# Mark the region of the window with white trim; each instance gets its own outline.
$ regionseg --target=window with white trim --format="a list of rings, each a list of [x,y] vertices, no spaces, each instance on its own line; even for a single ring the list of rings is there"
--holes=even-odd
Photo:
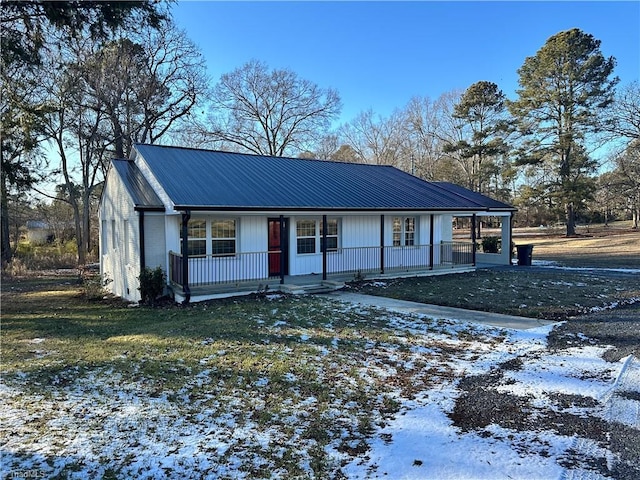
[[[129,222],[126,218],[123,222],[124,247],[124,253],[125,263],[130,263],[131,259],[130,260],[129,229]]]
[[[328,252],[334,251],[338,250],[338,219],[327,219],[326,247]],[[323,223],[324,222],[320,221],[320,242],[322,243],[324,237],[323,234]],[[320,251],[323,251],[322,247]]]
[[[207,252],[207,242],[206,237],[207,235],[206,220],[198,219],[188,220],[187,231],[187,252],[188,256],[204,256]],[[181,243],[184,241],[182,231],[182,227],[180,230]]]
[[[101,243],[102,249],[100,253],[104,255],[105,254],[107,253],[108,245],[108,238],[107,223],[106,219],[101,221],[102,228]]]
[[[415,217],[393,217],[393,246],[411,246],[415,245],[416,220]]]
[[[235,255],[236,251],[236,219],[213,219],[211,222],[211,251],[213,255]]]
[[[187,228],[188,256],[221,255],[231,256],[236,254],[237,240],[237,220],[232,218],[214,218],[210,219],[192,219],[188,221]],[[180,235],[181,245],[183,240],[182,231],[180,227]]]
[[[316,220],[298,220],[296,223],[297,251],[298,254],[312,254],[316,252]]]

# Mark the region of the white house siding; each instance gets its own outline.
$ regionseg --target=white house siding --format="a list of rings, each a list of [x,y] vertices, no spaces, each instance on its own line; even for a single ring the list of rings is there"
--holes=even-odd
[[[203,282],[227,282],[262,279],[268,277],[268,232],[267,219],[279,215],[238,213],[238,215],[194,213],[190,218],[195,219],[236,218],[236,256],[212,258],[210,256],[190,259],[189,282],[193,286]],[[431,238],[431,214],[385,212],[384,219],[385,270],[424,267],[429,265],[432,247],[434,264],[452,261],[450,248],[440,248],[441,242],[449,242],[452,238],[451,215],[433,214],[433,247],[429,245]],[[327,272],[375,271],[380,269],[380,214],[339,214],[327,215],[327,219],[338,219],[338,251],[327,253]],[[323,257],[320,247],[319,225],[323,217],[315,212],[284,216],[289,220],[289,242],[288,275],[298,275],[321,274],[323,269]],[[415,245],[393,247],[393,217],[416,217]],[[298,255],[296,225],[299,220],[314,220],[316,224],[316,253]],[[180,252],[180,241],[181,215],[173,215],[166,220],[167,235],[166,248],[175,252]]]
[[[133,202],[116,172],[113,168],[109,173],[109,181],[105,182],[106,188],[102,198],[100,213],[101,237],[101,275],[106,284],[106,289],[116,295],[131,301],[139,301],[140,297],[138,276],[140,264],[138,216],[134,209]]]
[[[135,155],[135,159],[134,159],[136,166],[163,203],[168,212],[173,206],[173,203],[149,168],[147,164],[144,160],[142,156],[137,153],[137,150],[134,149]]]
[[[266,278],[268,274],[268,239],[267,216],[247,215],[236,216],[227,214],[221,215],[201,214],[191,214],[191,219],[200,219],[210,222],[214,219],[225,218],[232,218],[236,220],[236,256],[214,257],[209,256],[191,259],[189,265],[189,284],[194,285],[210,280],[217,282],[245,281]],[[167,245],[169,250],[180,253],[180,243],[181,215],[174,215],[167,223]],[[210,223],[207,223],[207,241],[210,241],[209,235]]]
[[[512,242],[511,235],[511,213],[499,215],[501,222],[501,237],[503,244],[500,253],[477,253],[477,259],[478,263],[492,264],[509,265],[511,262],[511,249],[510,247]]]
[[[155,268],[159,266],[166,272],[168,272],[167,264],[168,265],[165,230],[165,218],[164,213],[148,212],[144,212],[145,263],[146,267]]]
[[[380,214],[373,215],[341,215],[327,217],[339,219],[339,252],[327,252],[327,271],[372,271],[380,268]],[[384,220],[385,268],[410,268],[417,265],[428,265],[430,252],[430,215],[422,215],[406,213],[385,213]],[[290,216],[291,225],[289,242],[290,246],[290,255],[289,262],[291,275],[318,274],[322,272],[322,256],[318,240],[315,254],[297,254],[296,221],[303,219],[311,219],[321,222],[322,216],[315,215]],[[401,247],[393,247],[393,218],[412,216],[416,218],[415,246]],[[441,231],[446,222],[442,222],[442,215],[434,215],[434,244],[439,244],[443,238],[451,238],[451,234]],[[434,256],[439,255],[439,249],[434,249]]]

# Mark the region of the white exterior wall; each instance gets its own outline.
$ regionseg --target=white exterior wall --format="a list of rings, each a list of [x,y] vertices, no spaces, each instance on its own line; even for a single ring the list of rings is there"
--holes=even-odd
[[[103,194],[99,212],[100,230],[100,255],[101,273],[106,289],[116,295],[131,301],[139,301],[140,297],[138,276],[140,269],[138,213],[134,210],[133,202],[116,172],[112,169],[109,173],[106,188]]]
[[[275,214],[254,214],[240,211],[237,215],[222,214],[218,215],[198,212],[192,214],[191,219],[204,219],[210,221],[216,218],[236,218],[236,255],[216,258],[206,257],[190,259],[190,285],[197,285],[198,281],[232,282],[236,280],[252,280],[268,278],[268,218],[278,218]],[[440,248],[440,243],[453,241],[452,214],[433,213],[433,227],[431,214],[384,212],[385,269],[410,268],[416,266],[428,266],[431,254],[430,237],[433,228],[433,260],[435,265],[453,261],[451,247]],[[376,270],[380,265],[380,213],[372,214],[349,214],[327,215],[327,219],[338,219],[338,251],[327,253],[327,272],[338,271]],[[319,227],[323,216],[313,212],[284,216],[289,222],[289,233],[288,274],[292,276],[322,273],[323,256],[320,247],[321,240]],[[416,218],[415,245],[393,247],[393,218],[407,216]],[[316,243],[314,254],[297,254],[297,224],[298,220],[312,220],[316,222]],[[180,251],[181,215],[166,216],[167,241],[166,250]]]
[[[203,258],[194,258],[190,260],[189,269],[189,281],[193,286],[207,277],[218,282],[231,282],[235,280],[250,280],[268,277],[268,239],[267,216],[258,216],[213,215],[202,213],[192,213],[191,220],[207,220],[207,242],[210,242],[210,223],[211,219],[227,218],[236,220],[236,251],[239,255],[214,258],[210,256]],[[167,251],[173,251],[180,254],[180,235],[182,216],[178,215],[167,216]]]
[[[330,272],[339,266],[344,270],[360,270],[377,269],[380,265],[380,214],[373,215],[357,215],[327,216],[327,218],[339,218],[339,251],[327,253],[327,267]],[[409,213],[384,213],[384,237],[385,251],[385,268],[397,268],[421,262],[427,265],[430,253],[430,215],[417,215]],[[322,255],[319,242],[316,242],[316,254],[297,254],[296,221],[304,219],[322,222],[322,216],[314,215],[290,216],[289,257],[290,275],[320,274],[322,270]],[[415,246],[407,247],[393,247],[393,218],[412,216],[416,218],[416,231]],[[451,222],[443,221],[443,215],[434,215],[434,244],[438,244],[444,238],[452,238]],[[434,256],[439,253],[439,249],[434,249]],[[449,232],[442,231],[449,225]],[[365,251],[361,247],[370,247]],[[434,263],[438,260],[434,257]]]
[[[490,264],[511,265],[511,245],[512,241],[511,236],[511,214],[498,215],[501,221],[501,231],[502,247],[500,253],[477,253],[477,262],[480,263]]]
[[[440,223],[438,226],[436,222],[436,231],[440,232],[441,237],[438,242],[449,242],[453,241],[453,228],[452,224],[454,215],[448,214],[439,216]]]
[[[165,218],[164,213],[150,212],[144,212],[145,263],[146,267],[153,269],[159,266],[167,273],[169,271],[167,267],[168,263],[165,229]]]

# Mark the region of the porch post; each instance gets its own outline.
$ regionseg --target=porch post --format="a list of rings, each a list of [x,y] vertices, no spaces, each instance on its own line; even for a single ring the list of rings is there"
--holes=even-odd
[[[512,265],[512,256],[513,234],[513,212],[510,212],[508,219],[508,248],[507,246],[508,252],[508,265]],[[503,240],[502,245],[503,253],[505,248],[505,243]]]
[[[380,268],[381,274],[384,274],[384,267],[385,265],[384,258],[384,215],[383,213],[380,217]]]
[[[326,214],[322,216],[322,228],[323,226],[321,242],[322,250],[322,277],[323,281],[327,280],[327,218]]]
[[[429,269],[431,270],[433,269],[434,253],[434,214],[430,214],[430,238],[429,243],[430,247],[429,248]]]
[[[472,214],[471,225],[471,229],[472,251],[472,265],[475,266],[476,264],[476,225],[477,219],[476,214]]]
[[[285,257],[285,253],[288,254],[283,247],[286,241],[288,240],[284,238],[286,234],[287,230],[284,223],[284,215],[280,215],[279,219],[280,239],[280,285],[284,284],[285,270],[286,261]]]
[[[182,282],[183,292],[185,295],[184,303],[189,303],[191,294],[189,286],[189,268],[188,245],[188,224],[191,214],[190,210],[187,210],[182,213],[182,222],[181,226],[182,232],[182,242],[181,246],[182,262]]]

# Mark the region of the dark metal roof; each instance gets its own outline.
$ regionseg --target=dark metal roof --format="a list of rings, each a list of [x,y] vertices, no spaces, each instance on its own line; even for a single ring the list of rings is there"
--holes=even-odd
[[[136,209],[141,210],[164,210],[164,206],[157,194],[153,189],[132,160],[112,160],[112,166],[116,172],[121,178],[126,188],[133,200]]]
[[[513,207],[460,187],[442,183],[427,182],[390,166],[385,166],[266,156],[153,145],[139,144],[134,147],[142,157],[177,209],[262,210],[465,210],[471,211],[496,209],[511,211]]]
[[[486,208],[490,210],[498,210],[502,211],[507,210],[516,210],[515,207],[487,196],[450,182],[430,182],[434,185],[439,186],[453,194],[464,197],[474,202],[481,204]]]

